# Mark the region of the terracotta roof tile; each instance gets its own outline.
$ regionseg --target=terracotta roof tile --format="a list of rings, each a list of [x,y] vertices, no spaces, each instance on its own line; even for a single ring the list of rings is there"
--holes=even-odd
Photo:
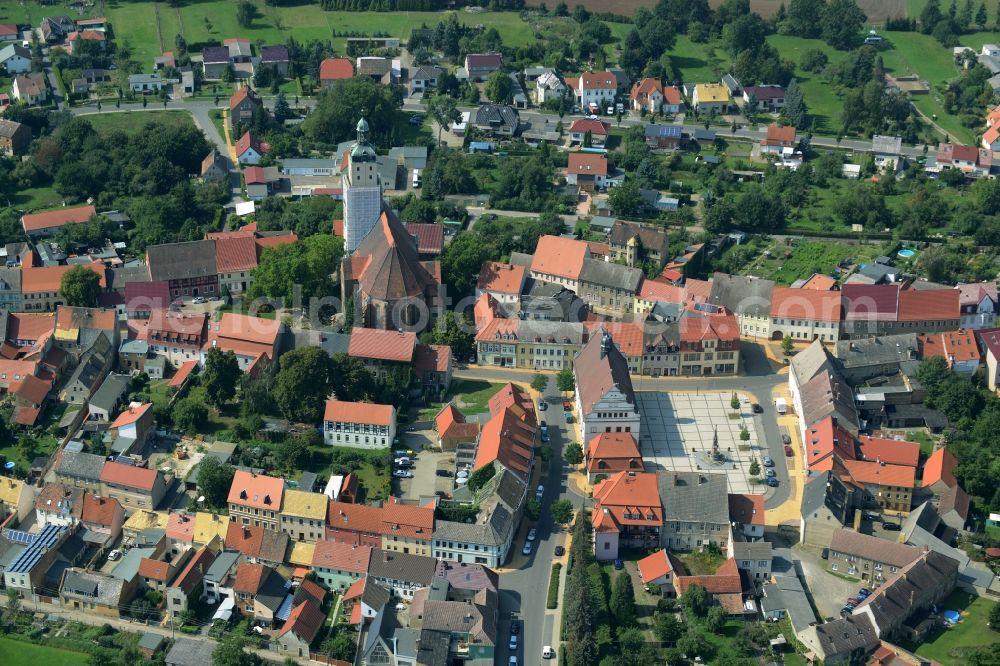
[[[348,79],[354,77],[354,69],[353,62],[347,58],[327,58],[322,61],[320,65],[320,81],[332,81],[342,79]]]
[[[610,474],[625,471],[644,471],[643,461],[634,438],[631,433],[601,433],[596,435],[587,443],[586,452],[586,464],[588,472]]]
[[[920,448],[916,442],[872,437],[867,435],[860,435],[858,441],[859,460],[877,461],[916,468],[919,462]]]
[[[843,460],[843,465],[852,478],[859,483],[909,488],[913,488],[915,484],[915,468],[903,465],[883,464],[876,462],[849,460]]]
[[[62,276],[69,271],[78,266],[82,266],[97,273],[100,279],[99,283],[102,290],[107,287],[105,266],[97,261],[89,264],[48,266],[36,267],[22,266],[22,293],[55,293],[60,291]]]
[[[109,461],[103,465],[100,477],[101,482],[147,491],[151,491],[155,484],[158,474],[157,470],[140,467]]]
[[[839,321],[841,317],[841,293],[833,291],[821,291],[775,287],[772,296],[771,316],[780,318],[816,321]]]
[[[440,224],[430,224],[408,223],[406,226],[407,231],[416,237],[418,252],[421,254],[433,254],[438,255],[442,253],[444,246],[444,226]]]
[[[593,495],[595,503],[592,520],[594,530],[620,532],[626,526],[652,526],[658,528],[663,526],[663,511],[659,493],[657,475],[653,473],[639,472],[619,472],[597,484],[594,488]]]
[[[412,361],[417,341],[415,333],[411,331],[403,332],[376,329],[356,328],[352,331],[347,353],[353,357],[394,361],[407,363]]]
[[[22,224],[25,231],[29,232],[49,228],[61,227],[67,224],[85,222],[98,213],[93,205],[85,205],[76,207],[62,208],[31,214],[27,214],[22,217]]]
[[[263,475],[259,475],[243,470],[236,470],[226,503],[255,508],[279,511],[281,506],[284,481],[280,478]]]
[[[766,138],[760,142],[764,145],[773,145],[790,147],[795,143],[796,135],[796,128],[793,126],[780,126],[773,122],[767,129]]]
[[[477,290],[505,294],[519,294],[524,285],[526,268],[521,265],[504,264],[499,262],[488,261],[483,264],[477,283]]]
[[[371,546],[361,545],[353,545],[326,540],[317,541],[312,564],[312,568],[323,568],[362,574],[367,573],[372,550]]]
[[[957,481],[954,476],[953,471],[957,464],[957,460],[951,452],[944,448],[940,448],[929,456],[924,466],[921,483],[923,487],[928,487],[942,481],[946,486],[951,487],[957,485]]]
[[[84,523],[109,527],[111,527],[115,519],[115,515],[123,509],[117,499],[106,497],[101,497],[88,493],[83,496],[81,515],[81,519]]]
[[[668,553],[665,549],[661,549],[639,560],[637,564],[641,578],[644,584],[648,584],[657,579],[665,576],[669,574],[674,570]]]
[[[571,133],[583,133],[590,132],[592,135],[607,136],[609,129],[608,124],[602,121],[588,118],[578,118],[571,123],[568,131]]]
[[[950,288],[946,289],[914,290],[910,289],[902,290],[899,295],[898,321],[923,321],[958,320],[960,316],[959,291]]]
[[[583,267],[584,259],[589,256],[589,249],[586,242],[558,236],[544,235],[539,238],[531,263],[531,272],[548,275],[552,275],[573,280],[578,280]]]
[[[215,240],[217,272],[222,273],[249,271],[257,267],[257,245],[253,236],[238,236]]]
[[[731,493],[728,496],[729,512],[730,521],[743,524],[762,526],[765,524],[765,514],[764,499],[763,495],[739,494]]]
[[[600,153],[593,153],[571,152],[568,157],[567,173],[578,175],[607,176],[608,172],[608,162],[606,156]]]
[[[334,422],[358,423],[376,425],[389,426],[394,420],[394,409],[392,405],[386,405],[358,402],[353,402],[334,400],[327,400],[325,405],[324,420]]]
[[[119,428],[136,422],[152,408],[152,403],[146,403],[136,406],[132,406],[120,413],[110,426],[111,429]]]
[[[730,594],[741,594],[742,588],[738,567],[735,559],[729,558],[719,567],[714,574],[697,576],[677,576],[677,585],[682,595],[691,585],[697,584],[704,587],[707,593],[715,595]]]

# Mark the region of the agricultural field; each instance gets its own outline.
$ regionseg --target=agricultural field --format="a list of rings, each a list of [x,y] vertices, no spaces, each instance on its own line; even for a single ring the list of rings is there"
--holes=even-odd
[[[40,663],[58,664],[62,666],[83,666],[89,663],[87,654],[44,646],[6,638],[0,637],[0,662],[7,666],[33,666]]]
[[[882,248],[880,244],[852,244],[848,241],[826,241],[800,240],[789,245],[783,241],[770,241],[760,254],[741,269],[739,273],[773,280],[780,286],[787,286],[796,280],[807,278],[815,273],[834,275],[838,264],[846,259],[856,263],[865,263],[872,260],[881,253]]]

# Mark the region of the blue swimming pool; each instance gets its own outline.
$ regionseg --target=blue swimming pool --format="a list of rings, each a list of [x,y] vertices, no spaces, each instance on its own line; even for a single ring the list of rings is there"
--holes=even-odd
[[[904,248],[904,249],[898,251],[897,256],[904,258],[911,258],[915,255],[915,251],[911,249]]]

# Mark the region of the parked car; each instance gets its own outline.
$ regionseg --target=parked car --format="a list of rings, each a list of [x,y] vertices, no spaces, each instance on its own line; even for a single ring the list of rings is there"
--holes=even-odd
[[[765,474],[767,478],[774,478],[776,477],[776,473],[774,469],[773,468],[770,468],[766,469]]]
[[[862,598],[866,598],[871,595],[871,590],[867,588],[861,588],[858,592],[858,597],[864,599]]]
[[[518,661],[517,656],[513,655],[511,655],[508,662],[508,666],[518,666]]]
[[[540,434],[540,440],[544,443],[548,442],[549,440],[549,436],[547,431],[541,431]]]
[[[573,416],[572,412],[564,412],[564,421],[568,424],[573,423]]]
[[[410,116],[408,123],[412,125],[419,125],[423,123],[423,116],[420,114],[414,114]]]
[[[555,556],[560,557],[564,555],[565,553],[565,548],[562,546],[556,546],[554,550],[554,552]]]
[[[531,542],[526,542],[523,547],[522,550],[522,554],[526,556],[530,555],[532,551],[532,546]]]
[[[785,445],[784,450],[786,457],[793,457],[794,453],[793,448],[789,445]]]
[[[548,406],[546,401],[542,400],[539,400],[538,407],[539,411],[546,411]]]
[[[452,475],[452,472],[450,470],[446,469],[437,469],[436,471],[436,475],[438,476],[445,477],[449,477],[449,479]]]
[[[197,304],[204,304],[206,301],[204,297],[197,296],[192,299],[192,303]]]
[[[821,552],[821,558],[826,561],[829,557],[829,548],[823,548]]]
[[[517,634],[513,634],[510,636],[508,648],[512,651],[516,651],[518,646],[518,638]]]
[[[901,525],[894,523],[885,523],[882,528],[887,531],[901,531]]]
[[[394,476],[398,478],[413,478],[413,473],[406,469],[398,469],[394,471]]]
[[[527,536],[527,540],[529,541],[533,541],[536,539],[537,535],[537,528],[533,527],[528,531]]]
[[[779,481],[774,477],[770,477],[766,479],[766,484],[770,487],[776,487],[779,485]]]
[[[572,403],[569,401],[565,401],[564,399],[563,404],[563,410],[566,411],[572,411],[573,407]]]
[[[110,561],[114,561],[118,560],[121,556],[121,551],[117,549],[113,549],[115,550],[110,551],[107,558]]]
[[[783,444],[788,445],[791,443],[790,435],[786,434],[782,434],[782,440]]]
[[[752,412],[755,414],[759,414],[763,413],[763,409],[759,403],[753,403],[752,406]]]
[[[847,600],[849,605],[857,606],[860,602],[862,600],[856,597],[852,597]]]
[[[762,464],[766,467],[773,467],[774,463],[773,459],[769,456],[765,455],[762,459]]]
[[[613,566],[615,570],[621,570],[624,568],[624,564],[622,560],[620,559],[615,559],[613,563]]]
[[[394,459],[394,463],[397,465],[407,465],[412,464],[412,459],[407,456],[401,456]]]
[[[544,436],[548,436],[548,429],[547,424],[543,421],[540,425],[539,427],[540,433]]]
[[[517,619],[512,619],[510,630],[512,635],[519,635],[521,627],[521,621]]]
[[[542,659],[551,659],[555,657],[555,653],[554,649],[550,646],[547,645],[543,647],[542,654]]]
[[[544,486],[540,484],[537,487],[535,496],[537,501],[541,501],[544,495]]]

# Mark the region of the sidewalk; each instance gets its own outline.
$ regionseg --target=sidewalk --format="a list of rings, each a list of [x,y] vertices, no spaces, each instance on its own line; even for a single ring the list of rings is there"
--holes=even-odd
[[[226,143],[227,148],[230,158],[238,171],[239,168],[239,164],[234,145],[232,141],[232,131],[229,112],[226,108],[222,110],[223,128],[223,138]]]

